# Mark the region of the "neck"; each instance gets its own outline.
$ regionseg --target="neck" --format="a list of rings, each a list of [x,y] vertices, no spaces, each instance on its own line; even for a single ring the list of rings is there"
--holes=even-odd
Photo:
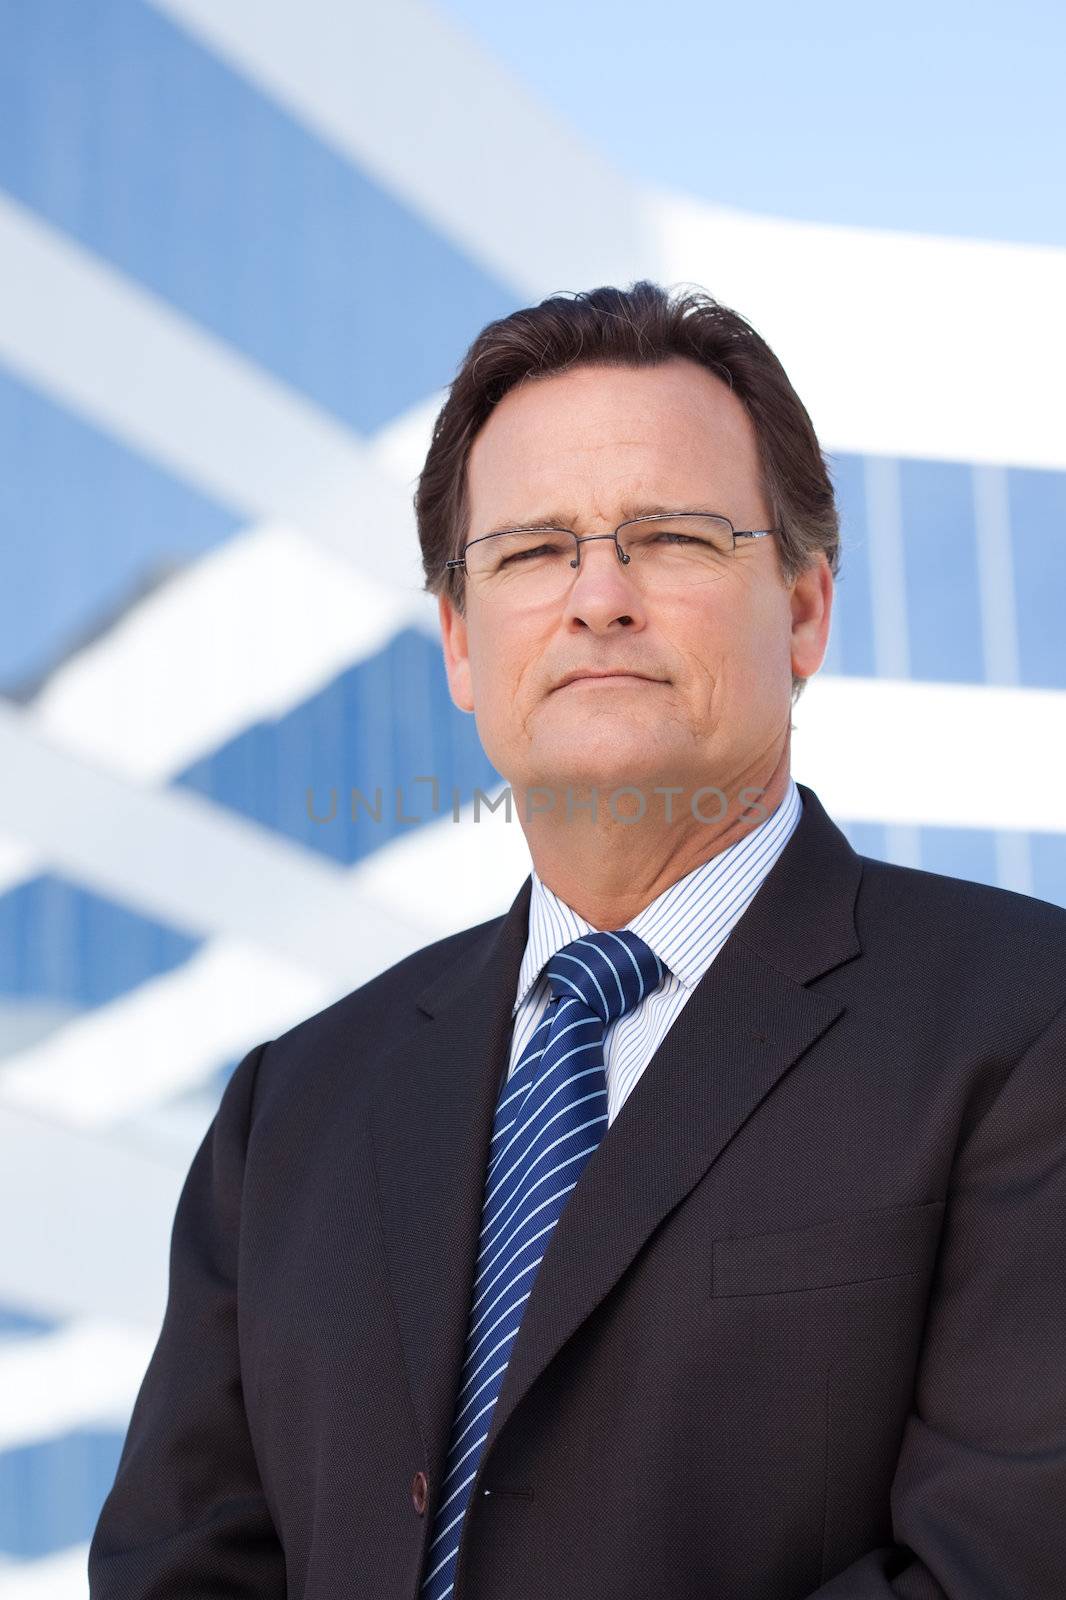
[[[675,786],[668,797],[649,784],[643,816],[636,795],[619,796],[613,816],[608,801],[609,792],[575,787],[560,795],[550,811],[519,804],[522,825],[539,879],[596,931],[621,929],[670,886],[759,827],[778,807],[787,789],[790,772],[790,749],[788,740],[771,771],[742,773],[712,789],[712,780],[687,788]]]

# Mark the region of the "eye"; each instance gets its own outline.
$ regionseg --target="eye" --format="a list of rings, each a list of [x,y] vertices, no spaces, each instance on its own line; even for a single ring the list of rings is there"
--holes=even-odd
[[[559,547],[545,543],[529,548],[514,551],[504,556],[500,564],[502,566],[507,566],[547,554],[552,555],[561,553]]]
[[[512,568],[520,564],[540,564],[570,552],[573,544],[572,536],[543,529],[528,529],[500,535],[487,541],[484,547],[493,556],[496,572]]]

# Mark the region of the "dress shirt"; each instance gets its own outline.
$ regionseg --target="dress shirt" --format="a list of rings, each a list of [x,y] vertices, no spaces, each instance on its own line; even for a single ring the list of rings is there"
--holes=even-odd
[[[649,945],[668,970],[664,983],[629,1014],[607,1026],[604,1040],[609,1126],[688,999],[770,871],[799,821],[803,802],[792,776],[777,809],[752,831],[669,886],[626,925]],[[527,943],[519,972],[508,1074],[510,1078],[549,1001],[550,987],[542,969],[554,954],[575,939],[595,930],[541,881],[533,869]]]

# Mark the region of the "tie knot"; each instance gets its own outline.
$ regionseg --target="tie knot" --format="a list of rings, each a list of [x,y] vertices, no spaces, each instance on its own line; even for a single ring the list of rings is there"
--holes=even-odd
[[[545,967],[553,995],[561,999],[580,998],[605,1024],[616,1020],[633,1010],[647,994],[658,988],[667,973],[663,963],[645,942],[629,930],[601,931],[577,938],[555,954]]]

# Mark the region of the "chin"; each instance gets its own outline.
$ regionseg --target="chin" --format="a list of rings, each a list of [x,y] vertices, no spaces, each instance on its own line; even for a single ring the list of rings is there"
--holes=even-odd
[[[654,759],[654,753],[647,738],[628,741],[614,737],[605,729],[602,739],[593,730],[577,752],[572,746],[559,752],[558,760],[538,763],[538,770],[550,774],[530,781],[528,787],[538,786],[566,790],[598,790],[602,803],[613,789],[629,785],[641,787],[647,792],[649,806],[653,787],[663,781],[659,775],[662,768]]]

